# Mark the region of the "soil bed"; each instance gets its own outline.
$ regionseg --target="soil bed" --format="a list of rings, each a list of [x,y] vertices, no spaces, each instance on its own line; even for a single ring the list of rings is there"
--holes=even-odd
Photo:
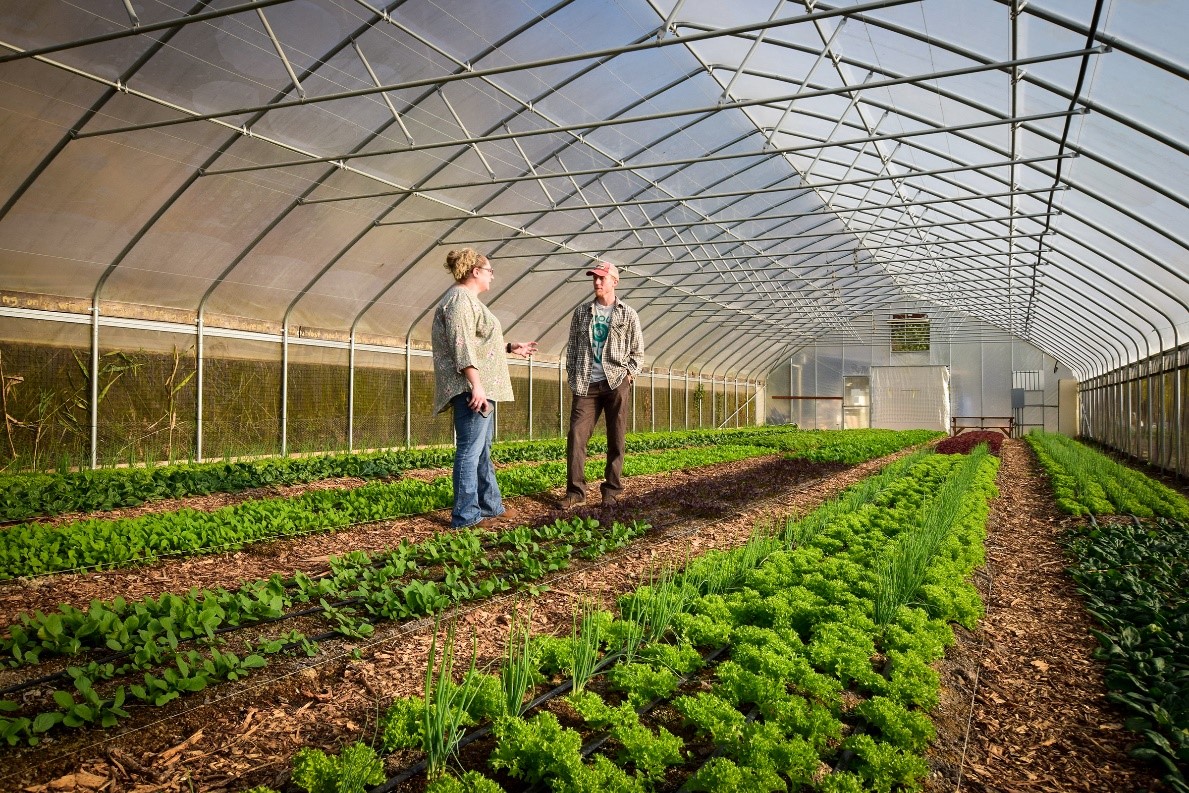
[[[6,749],[0,789],[197,790],[241,790],[256,784],[280,784],[287,778],[292,753],[305,744],[336,752],[342,744],[361,738],[360,726],[374,727],[378,713],[392,697],[417,692],[423,681],[430,620],[413,623],[380,625],[367,643],[327,642],[318,657],[278,659],[243,684],[219,686],[160,708],[140,708],[126,726],[107,731],[60,732],[33,749]],[[532,600],[534,633],[569,631],[570,605],[580,593],[610,605],[618,594],[635,588],[660,561],[742,543],[763,510],[778,507],[781,515],[809,509],[867,473],[875,463],[855,469],[768,457],[628,480],[628,495],[615,508],[600,509],[597,487],[591,486],[587,506],[567,513],[557,508],[562,492],[509,500],[509,515],[496,527],[547,522],[582,513],[604,520],[635,519],[652,523],[657,529],[622,552],[590,563],[582,562],[549,582],[552,591]],[[137,598],[196,587],[224,587],[298,569],[314,574],[325,569],[328,556],[352,550],[380,550],[406,539],[416,541],[448,529],[448,511],[254,546],[235,553],[158,563],[145,567],[6,583],[0,593],[8,622],[16,618],[12,610],[52,609],[65,602],[82,607],[93,598]],[[460,635],[478,635],[481,664],[493,662],[502,650],[512,604],[529,598],[501,597],[458,611]],[[720,502],[739,512],[704,537],[697,534],[711,519],[696,517]]]
[[[1066,520],[1052,507],[1050,493],[1024,441],[1005,442],[997,498],[989,531],[987,569],[979,577],[989,614],[977,633],[963,634],[942,665],[943,700],[935,715],[939,734],[931,755],[930,791],[1122,791],[1152,784],[1145,768],[1124,753],[1132,737],[1121,728],[1121,715],[1105,700],[1089,620],[1063,569],[1065,562],[1055,538]],[[1,749],[0,791],[231,791],[263,784],[286,789],[293,752],[306,745],[332,752],[353,741],[373,742],[377,718],[393,697],[418,693],[423,683],[431,622],[382,624],[367,642],[327,642],[317,657],[280,659],[244,683],[219,686],[159,708],[142,709],[122,728],[61,733],[33,749]],[[771,457],[629,480],[629,498],[611,510],[584,507],[597,517],[646,519],[657,529],[625,549],[591,563],[581,562],[548,582],[549,590],[536,597],[498,597],[456,611],[461,646],[478,637],[480,666],[496,660],[502,650],[512,609],[532,609],[533,633],[568,634],[573,605],[580,596],[611,605],[617,596],[643,583],[659,563],[743,543],[757,524],[808,511],[888,462],[891,457],[851,468],[791,465],[776,477]],[[166,562],[131,570],[55,577],[0,585],[0,618],[10,623],[18,610],[51,609],[64,601],[83,606],[92,598],[136,598],[197,587],[228,587],[280,572],[324,570],[328,556],[351,550],[376,550],[447,529],[448,514],[442,513],[271,543],[223,555]],[[510,500],[516,523],[548,522],[566,514],[556,508],[561,492]],[[717,499],[729,504],[730,515],[709,518],[705,502]],[[391,774],[418,758],[403,751],[386,761]]]

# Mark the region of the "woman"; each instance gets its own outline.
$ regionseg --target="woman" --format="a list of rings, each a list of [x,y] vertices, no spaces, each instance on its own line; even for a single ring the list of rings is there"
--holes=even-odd
[[[505,344],[498,320],[478,298],[492,287],[494,272],[488,259],[471,248],[449,251],[445,264],[455,281],[436,308],[432,328],[432,342],[435,378],[434,413],[442,413],[449,406],[453,408],[456,448],[453,470],[454,504],[451,522],[453,528],[473,526],[505,513],[490,453],[494,430],[493,403],[514,399],[505,354],[528,357],[536,352],[537,342]]]

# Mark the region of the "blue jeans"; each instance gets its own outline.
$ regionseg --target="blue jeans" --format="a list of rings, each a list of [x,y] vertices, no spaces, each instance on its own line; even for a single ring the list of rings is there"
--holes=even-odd
[[[504,510],[491,456],[491,447],[494,434],[494,414],[490,413],[485,417],[468,406],[470,394],[464,393],[454,397],[451,401],[456,439],[456,448],[453,471],[454,504],[450,527],[456,528],[474,525],[483,518],[501,515]]]

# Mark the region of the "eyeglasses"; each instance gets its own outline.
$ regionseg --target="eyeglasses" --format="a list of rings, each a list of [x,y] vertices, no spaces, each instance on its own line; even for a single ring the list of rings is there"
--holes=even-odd
[[[476,267],[473,269],[478,270],[482,270],[494,273],[494,271],[492,267]]]

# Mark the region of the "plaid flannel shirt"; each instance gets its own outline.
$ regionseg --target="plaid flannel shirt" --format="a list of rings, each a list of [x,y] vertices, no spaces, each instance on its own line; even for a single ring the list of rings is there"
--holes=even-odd
[[[608,337],[603,351],[602,364],[608,384],[613,389],[618,387],[628,375],[637,375],[642,368],[643,338],[638,314],[616,297]],[[594,313],[594,299],[578,306],[572,314],[566,357],[569,387],[574,394],[584,397],[588,392],[593,361],[590,328]]]

